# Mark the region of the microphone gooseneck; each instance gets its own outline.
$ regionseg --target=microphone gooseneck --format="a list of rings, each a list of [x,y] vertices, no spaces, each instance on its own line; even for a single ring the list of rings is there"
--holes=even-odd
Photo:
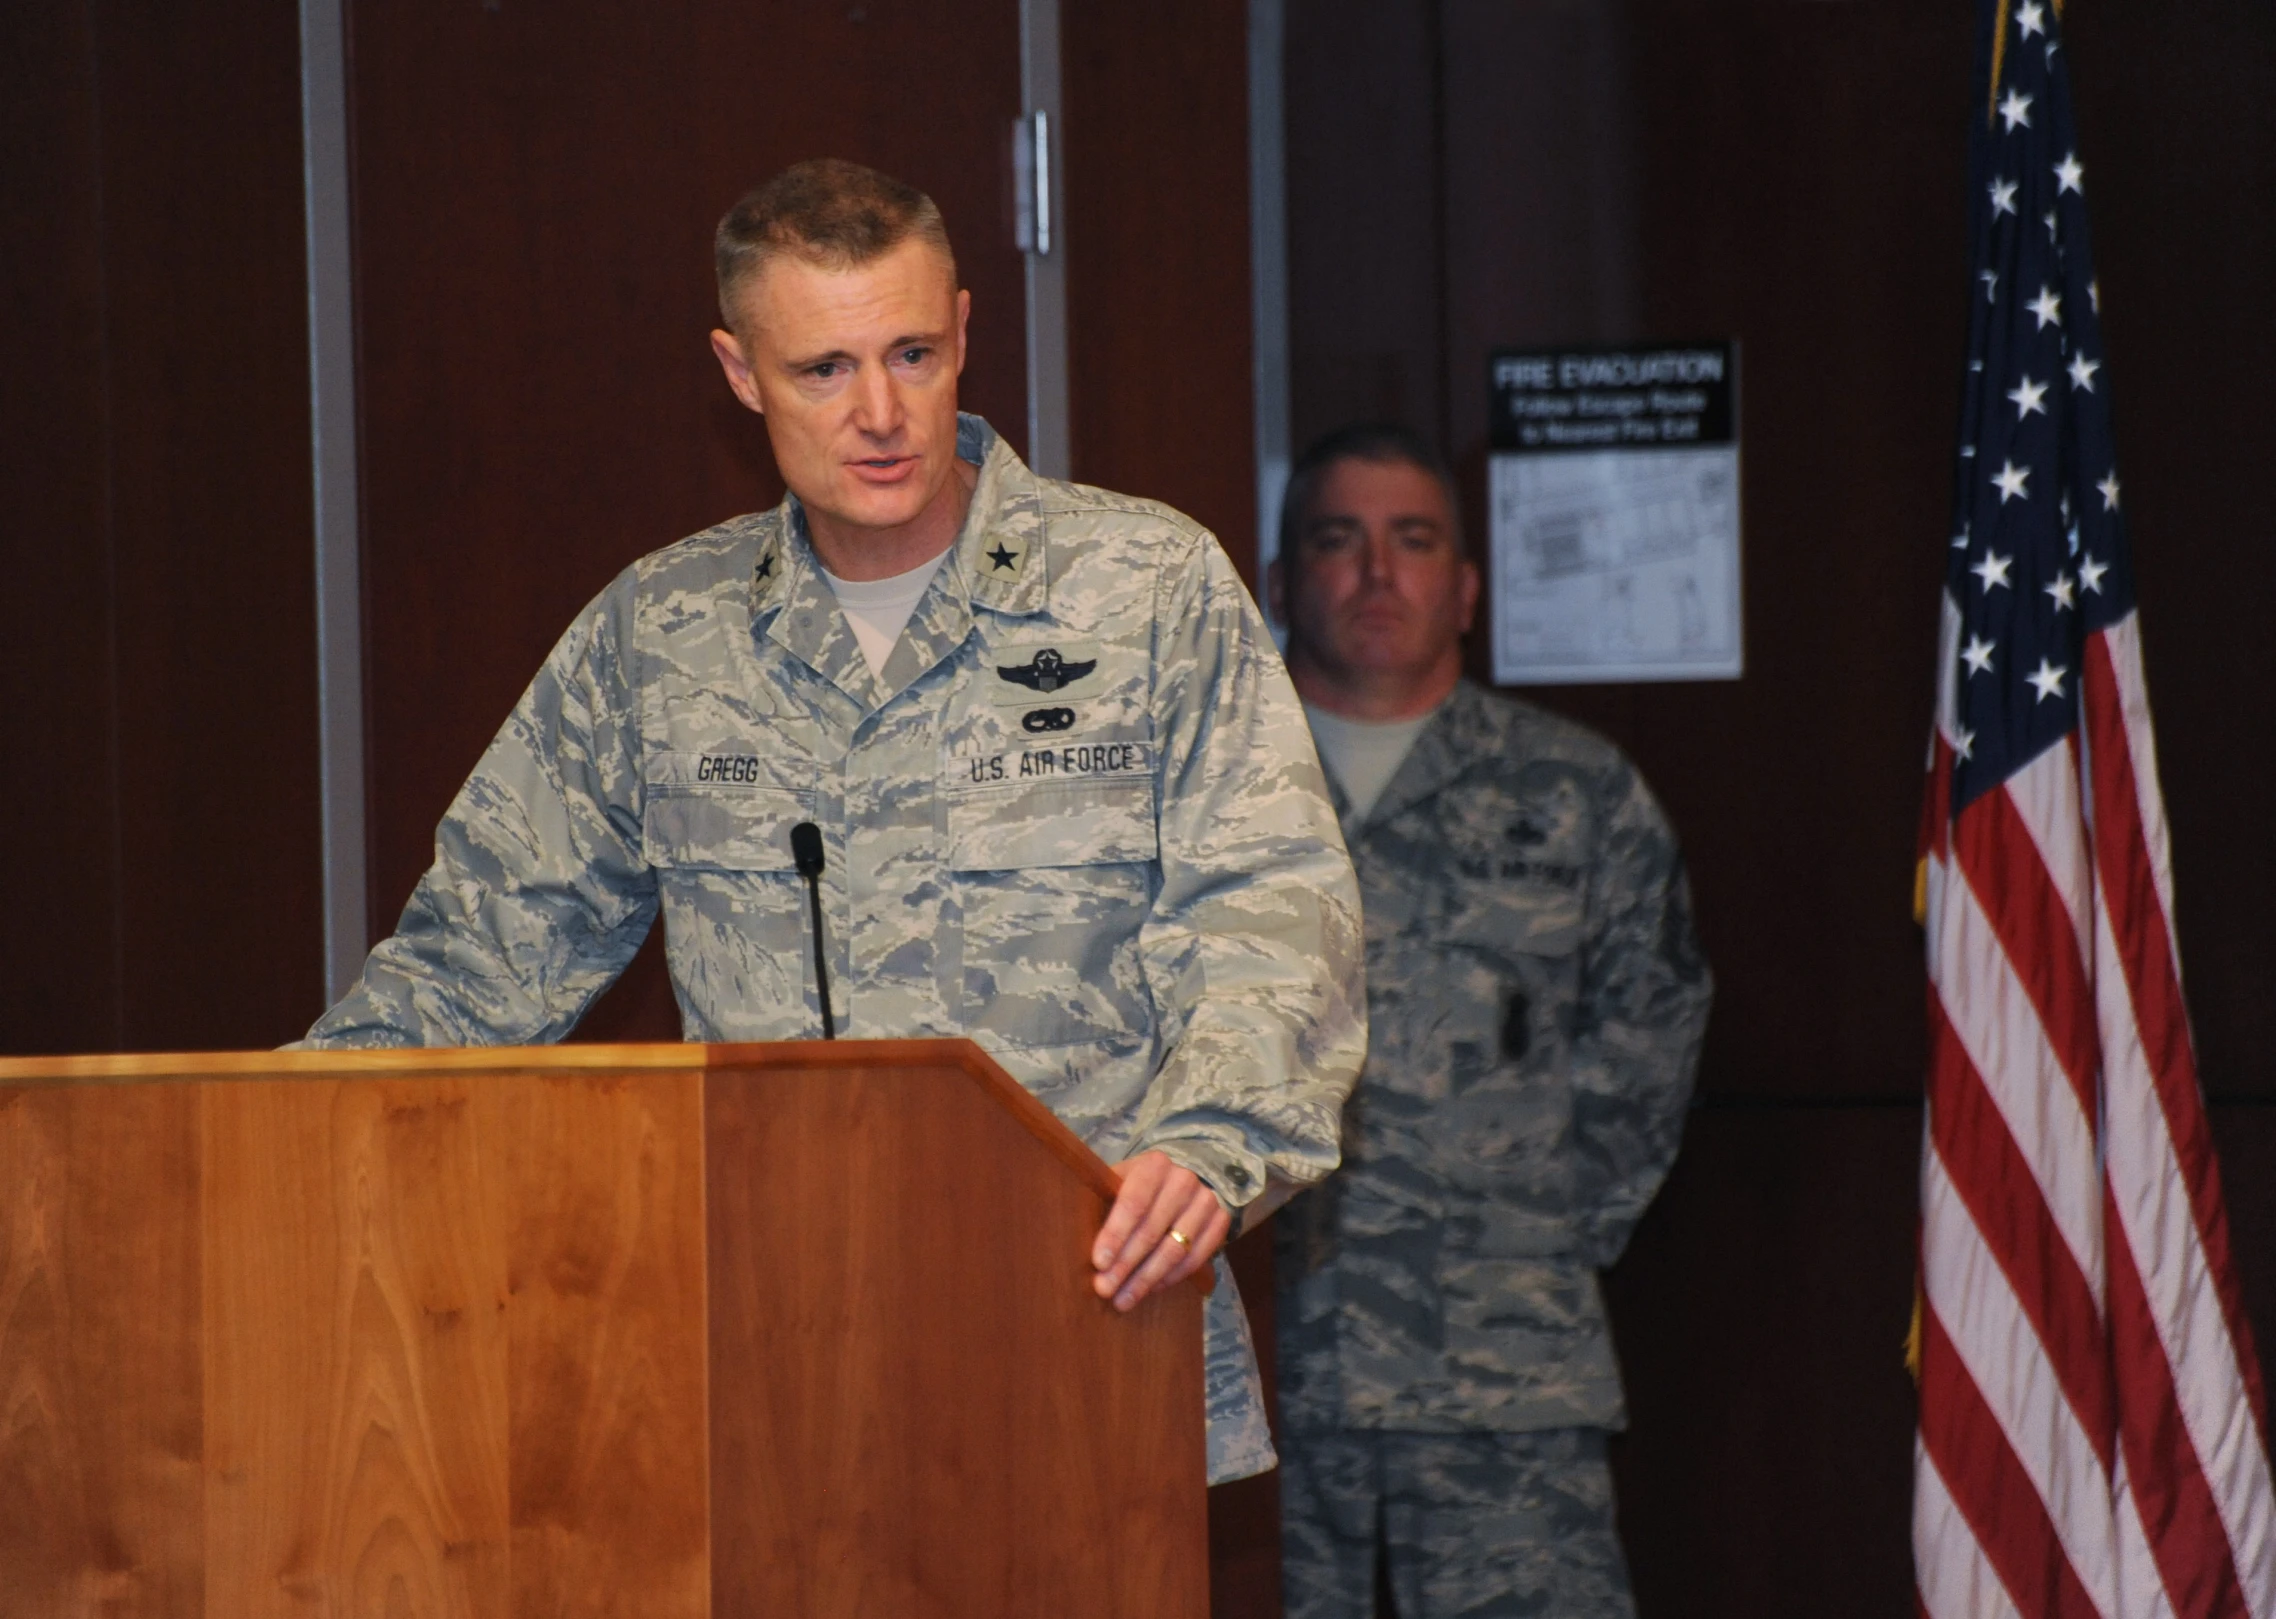
[[[790,840],[796,869],[806,881],[809,889],[815,973],[825,1039],[836,1039],[828,985],[823,934],[823,916],[819,885],[825,866],[824,842],[818,826],[809,821],[799,823],[791,829]]]

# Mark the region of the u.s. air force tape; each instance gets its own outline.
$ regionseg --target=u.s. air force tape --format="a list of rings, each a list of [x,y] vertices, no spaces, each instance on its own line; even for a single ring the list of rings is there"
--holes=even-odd
[[[1151,770],[1150,745],[1142,741],[1103,741],[972,756],[962,761],[964,778],[971,784],[1043,779],[1091,779],[1147,775]]]

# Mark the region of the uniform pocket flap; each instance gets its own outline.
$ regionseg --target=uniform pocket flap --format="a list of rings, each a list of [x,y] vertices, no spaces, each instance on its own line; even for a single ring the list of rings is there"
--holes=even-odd
[[[805,795],[785,790],[752,788],[650,792],[643,814],[643,854],[650,864],[661,867],[755,871],[795,870],[790,841],[791,827],[812,817],[812,807]]]
[[[1150,781],[1136,778],[1121,780],[1055,780],[957,795],[948,801],[949,866],[955,871],[977,871],[1152,862],[1159,848]]]

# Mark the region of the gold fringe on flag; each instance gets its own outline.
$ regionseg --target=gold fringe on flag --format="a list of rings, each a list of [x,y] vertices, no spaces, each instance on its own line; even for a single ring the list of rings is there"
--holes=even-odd
[[[1987,128],[1995,116],[1999,85],[2003,74],[2005,35],[2009,12],[2008,0],[1997,0],[1994,21],[1994,33],[1987,99]]]

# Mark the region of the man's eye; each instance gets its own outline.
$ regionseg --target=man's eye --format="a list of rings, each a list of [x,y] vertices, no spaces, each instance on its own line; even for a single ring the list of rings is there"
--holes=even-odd
[[[902,351],[900,358],[904,364],[911,365],[919,364],[928,356],[930,351],[923,347],[912,347]]]
[[[839,373],[842,368],[838,362],[822,362],[808,368],[808,374],[818,380],[827,380]]]

